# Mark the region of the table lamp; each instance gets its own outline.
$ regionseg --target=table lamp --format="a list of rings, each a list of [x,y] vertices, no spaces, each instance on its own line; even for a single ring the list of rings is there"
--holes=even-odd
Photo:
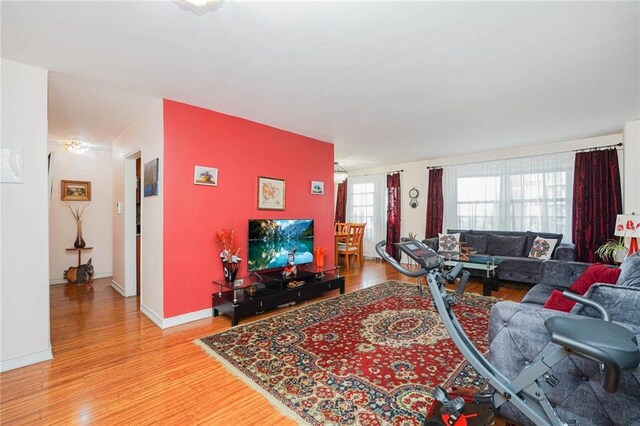
[[[630,242],[629,255],[630,255],[638,251],[638,243],[637,238],[640,238],[640,215],[637,215],[633,214],[621,214],[617,215],[615,230],[615,236],[622,237],[630,237]]]

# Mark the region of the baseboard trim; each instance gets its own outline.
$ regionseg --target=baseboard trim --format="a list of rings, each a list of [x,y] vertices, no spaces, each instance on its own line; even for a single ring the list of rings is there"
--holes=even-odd
[[[22,355],[4,360],[0,361],[0,372],[5,372],[11,370],[46,361],[53,359],[51,344],[49,342],[49,348],[44,350],[35,352],[28,354]]]
[[[113,288],[124,297],[126,297],[126,295],[124,289],[120,284],[113,280],[111,280],[111,287]]]
[[[50,279],[50,285],[52,285],[65,284],[69,282],[66,279],[62,278],[58,278],[54,279]],[[93,278],[96,279],[112,277],[112,272],[103,272],[105,273],[95,274]]]
[[[195,321],[208,318],[212,316],[212,310],[209,308],[180,315],[168,318],[163,318],[143,303],[140,303],[140,309],[144,315],[148,317],[152,322],[162,329],[173,327]]]
[[[163,329],[163,321],[162,317],[157,314],[151,309],[144,304],[145,303],[140,302],[140,309],[142,313],[146,316],[155,324],[160,328]]]
[[[184,324],[190,322],[208,318],[212,316],[212,308],[206,308],[201,310],[188,313],[172,317],[163,319],[162,324],[163,324],[162,329],[168,328]]]

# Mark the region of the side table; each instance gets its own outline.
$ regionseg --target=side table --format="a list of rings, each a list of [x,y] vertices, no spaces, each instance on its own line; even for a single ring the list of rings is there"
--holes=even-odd
[[[93,249],[93,247],[85,247],[81,248],[68,248],[65,250],[69,252],[72,251],[77,251],[78,253],[78,266],[81,266],[81,259],[82,251],[88,251]]]

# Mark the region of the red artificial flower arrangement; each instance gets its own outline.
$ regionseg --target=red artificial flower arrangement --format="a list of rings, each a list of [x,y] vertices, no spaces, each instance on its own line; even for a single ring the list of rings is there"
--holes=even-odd
[[[233,229],[222,229],[215,234],[215,240],[218,247],[221,251],[220,256],[224,262],[233,263],[238,263],[241,259],[238,255],[241,249],[238,242],[238,237],[236,233]]]

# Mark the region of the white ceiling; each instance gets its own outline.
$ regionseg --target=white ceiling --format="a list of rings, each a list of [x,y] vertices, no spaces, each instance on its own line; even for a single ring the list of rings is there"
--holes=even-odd
[[[2,2],[2,57],[52,70],[50,119],[52,133],[69,136],[75,132],[106,143],[135,120],[148,100],[136,96],[175,99],[335,143],[337,161],[351,169],[620,132],[624,122],[640,118],[640,3],[636,2],[448,2],[247,2],[228,0],[221,9],[199,17],[169,2]]]
[[[55,72],[49,74],[49,139],[62,141],[68,139],[73,139],[100,145],[109,144],[130,126],[149,108],[157,98],[129,94],[100,86]]]

